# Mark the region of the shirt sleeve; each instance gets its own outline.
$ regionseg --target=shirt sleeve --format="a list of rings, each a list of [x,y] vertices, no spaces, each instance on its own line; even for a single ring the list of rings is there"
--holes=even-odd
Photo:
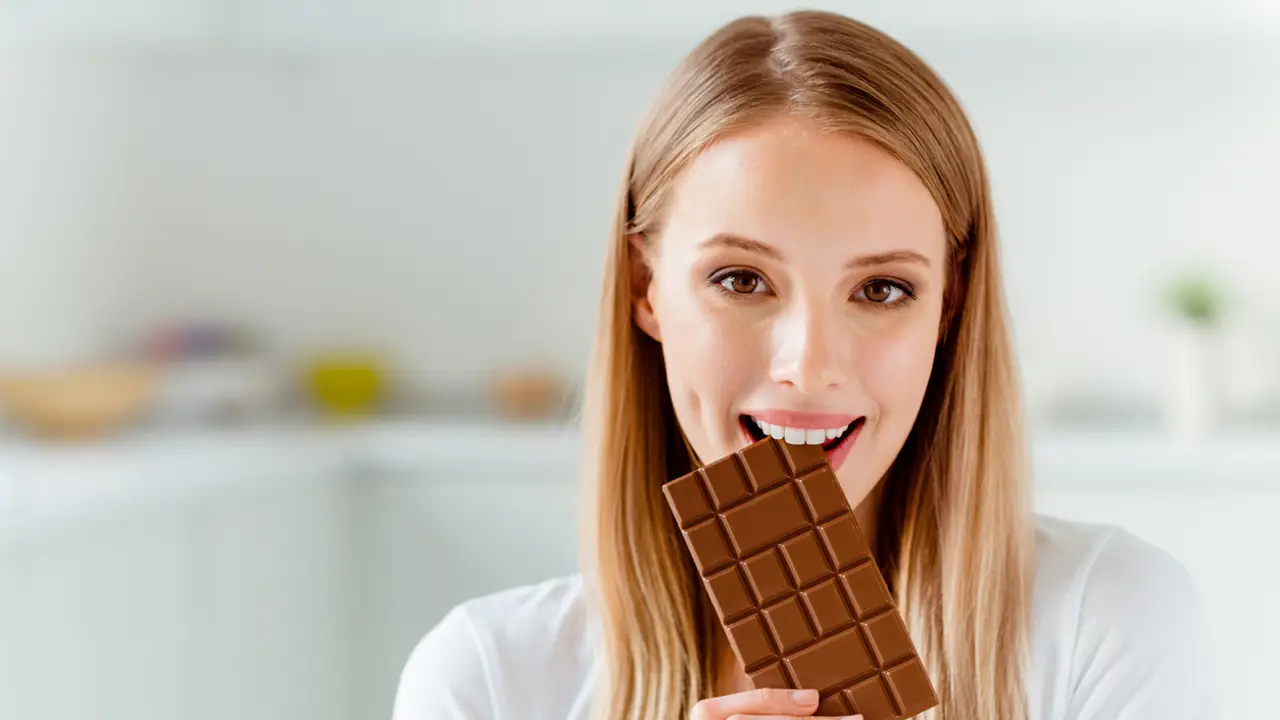
[[[1104,542],[1085,581],[1072,664],[1073,693],[1064,720],[1212,720],[1217,717],[1216,672],[1203,601],[1196,583],[1182,564],[1163,551],[1123,531],[1117,531]]]
[[[465,606],[456,606],[414,648],[402,672],[393,708],[393,720],[494,720],[490,673],[486,660]]]

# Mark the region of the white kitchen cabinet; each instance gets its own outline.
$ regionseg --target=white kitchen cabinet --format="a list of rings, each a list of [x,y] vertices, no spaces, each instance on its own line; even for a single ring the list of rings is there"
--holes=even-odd
[[[190,618],[188,529],[181,515],[170,513],[131,513],[27,544],[9,546],[0,551],[0,717],[33,720],[79,720],[90,717],[108,720],[163,720],[187,716],[187,698]]]
[[[29,720],[264,719],[344,720],[353,717],[351,610],[351,502],[342,464],[323,457],[315,463],[291,460],[316,456],[313,449],[299,445],[269,457],[240,453],[240,462],[194,460],[179,449],[158,460],[146,453],[83,457],[84,465],[55,455],[47,462],[14,463],[2,469],[48,494],[18,492],[18,513],[32,521],[0,532],[0,717]],[[71,495],[57,492],[56,485],[78,486],[104,495],[101,508],[71,508]],[[108,500],[107,487],[134,494]],[[37,508],[37,496],[57,504]],[[44,527],[33,519],[48,512]]]
[[[467,469],[434,468],[365,477],[360,508],[360,555],[363,559],[358,586],[364,591],[357,607],[356,632],[365,641],[360,651],[363,693],[359,718],[389,718],[400,671],[417,641],[456,603],[476,596],[577,571],[578,484],[572,463],[551,464],[522,472],[512,470],[513,463],[498,461]]]
[[[352,649],[349,631],[352,559],[349,486],[336,477],[301,478],[272,491],[235,493],[190,510],[190,592],[188,638],[189,711],[184,717],[200,720],[305,718],[309,720],[345,720],[352,717],[353,680],[349,671]]]

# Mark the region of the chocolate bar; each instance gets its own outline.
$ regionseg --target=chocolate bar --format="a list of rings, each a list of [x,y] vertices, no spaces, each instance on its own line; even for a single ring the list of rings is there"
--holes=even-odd
[[[663,485],[663,492],[733,650],[754,688],[817,689],[821,695],[817,715],[862,714],[866,720],[905,720],[938,705],[937,694],[871,552],[820,445],[791,445],[769,437]]]

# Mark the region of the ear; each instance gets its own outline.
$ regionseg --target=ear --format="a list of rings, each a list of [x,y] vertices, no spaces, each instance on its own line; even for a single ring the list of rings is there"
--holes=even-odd
[[[649,250],[644,235],[640,233],[627,234],[626,240],[630,246],[630,277],[632,313],[634,321],[640,329],[656,341],[661,342],[661,335],[657,318],[650,296],[653,275],[649,261]]]

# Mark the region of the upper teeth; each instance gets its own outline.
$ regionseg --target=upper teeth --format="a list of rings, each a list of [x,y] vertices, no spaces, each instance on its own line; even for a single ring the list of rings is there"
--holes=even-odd
[[[781,439],[790,444],[823,444],[828,440],[842,436],[849,426],[827,429],[816,429],[796,428],[771,424],[752,417],[752,421],[758,426],[763,433],[777,439]]]

